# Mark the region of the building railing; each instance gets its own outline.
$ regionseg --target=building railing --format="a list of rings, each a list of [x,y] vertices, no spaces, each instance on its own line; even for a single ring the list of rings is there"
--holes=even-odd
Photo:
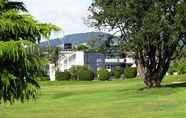
[[[129,64],[135,64],[135,60],[132,58],[128,58],[127,56],[126,61],[126,63]]]
[[[125,63],[125,59],[105,59],[105,63]]]
[[[105,59],[105,63],[124,63],[131,64],[135,64],[135,60],[132,58],[128,58],[128,57],[124,59]]]

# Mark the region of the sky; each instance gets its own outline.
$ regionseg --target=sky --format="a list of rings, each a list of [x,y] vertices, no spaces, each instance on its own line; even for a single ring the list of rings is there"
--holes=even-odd
[[[88,8],[90,5],[92,0],[19,0],[24,2],[31,15],[35,17],[38,20],[42,22],[45,22],[52,23],[62,28],[63,32],[60,32],[52,34],[52,38],[58,38],[68,34],[79,33],[92,31],[94,30],[86,26],[83,19],[88,15]]]

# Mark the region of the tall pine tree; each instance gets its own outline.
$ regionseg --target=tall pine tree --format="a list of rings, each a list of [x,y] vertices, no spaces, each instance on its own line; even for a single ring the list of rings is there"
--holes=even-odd
[[[37,45],[40,41],[42,37],[49,38],[51,32],[59,30],[55,25],[49,24],[40,23],[33,18],[27,11],[27,10],[22,2],[11,1],[7,0],[0,0],[0,102],[8,102],[12,103],[16,100],[24,101],[32,98],[36,98],[38,93],[39,85],[35,78],[39,75],[42,70],[45,60],[40,57],[40,53],[39,49]]]

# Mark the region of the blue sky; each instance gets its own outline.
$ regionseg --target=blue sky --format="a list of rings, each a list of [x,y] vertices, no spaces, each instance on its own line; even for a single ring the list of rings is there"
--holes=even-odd
[[[85,18],[87,16],[88,12],[88,8],[91,3],[92,0],[20,0],[24,2],[26,6],[30,13],[40,21],[45,22],[53,23],[61,27],[62,28],[64,33],[63,34],[61,33],[53,34],[52,38],[53,37],[61,37],[64,35],[75,33],[86,32],[94,30],[92,29],[87,27],[84,23],[83,18]]]

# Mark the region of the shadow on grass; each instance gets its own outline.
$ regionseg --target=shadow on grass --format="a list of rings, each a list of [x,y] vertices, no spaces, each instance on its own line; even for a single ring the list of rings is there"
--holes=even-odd
[[[163,88],[181,88],[186,87],[186,82],[182,82],[178,83],[174,83],[170,84],[162,85]]]
[[[51,98],[56,99],[57,99],[69,97],[75,95],[75,93],[71,92],[61,92],[59,93],[58,93],[52,96],[54,97]]]
[[[186,82],[181,82],[179,83],[165,84],[160,87],[161,88],[182,88],[186,87]],[[137,90],[142,91],[148,89],[152,89],[150,88],[144,87]]]

